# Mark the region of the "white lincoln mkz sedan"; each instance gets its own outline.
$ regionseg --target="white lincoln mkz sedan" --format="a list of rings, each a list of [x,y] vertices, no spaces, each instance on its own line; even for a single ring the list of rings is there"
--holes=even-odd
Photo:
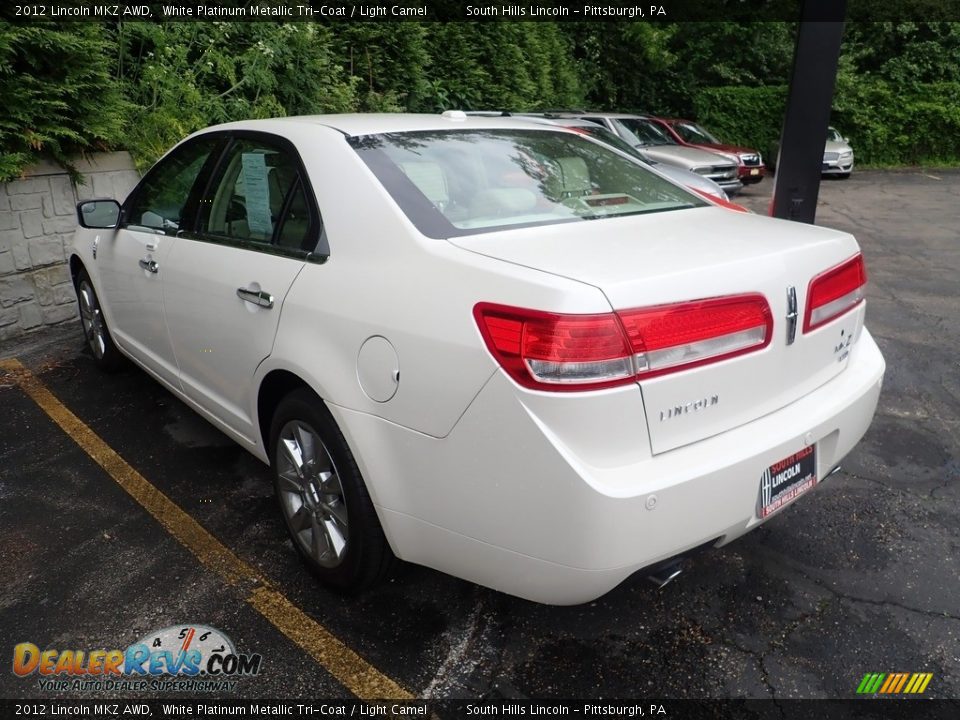
[[[641,568],[669,567],[690,550],[727,543],[767,520],[828,476],[865,433],[875,412],[885,361],[864,325],[865,268],[858,244],[850,234],[720,208],[583,134],[509,118],[472,118],[450,111],[442,115],[334,115],[242,122],[212,127],[186,138],[154,166],[125,201],[95,200],[78,204],[80,224],[70,258],[85,334],[97,364],[110,370],[128,356],[209,421],[272,468],[278,502],[294,545],[325,584],[344,590],[360,590],[383,576],[394,556],[535,601],[569,605],[599,597]]]

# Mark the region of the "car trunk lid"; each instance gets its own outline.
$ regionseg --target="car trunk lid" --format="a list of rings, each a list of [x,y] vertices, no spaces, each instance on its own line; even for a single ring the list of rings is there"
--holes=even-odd
[[[811,279],[859,253],[854,237],[841,232],[711,208],[700,208],[651,215],[608,219],[460,237],[449,241],[465,249],[502,260],[587,283],[601,289],[615,312],[713,298],[761,293],[769,305],[773,320],[769,344],[757,351],[639,380],[653,453],[661,453],[720,433],[772,412],[805,395],[843,371],[850,349],[862,327],[863,305],[805,334],[804,316]],[[793,296],[798,317],[788,321]]]

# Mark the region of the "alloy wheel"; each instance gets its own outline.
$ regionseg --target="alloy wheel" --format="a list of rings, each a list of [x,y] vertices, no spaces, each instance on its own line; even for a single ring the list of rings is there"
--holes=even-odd
[[[334,568],[341,564],[349,543],[348,514],[340,477],[329,451],[320,437],[310,426],[300,420],[291,420],[282,427],[278,442],[278,486],[281,508],[296,540],[304,551],[323,568]]]
[[[106,351],[106,343],[105,326],[100,307],[93,289],[87,280],[82,280],[78,291],[82,324],[86,339],[92,351],[98,359],[102,359]]]

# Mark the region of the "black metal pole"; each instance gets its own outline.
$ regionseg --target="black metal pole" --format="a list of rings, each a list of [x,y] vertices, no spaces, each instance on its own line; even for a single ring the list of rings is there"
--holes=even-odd
[[[772,214],[776,217],[810,223],[814,222],[821,178],[822,161],[840,53],[847,0],[803,0],[787,102],[777,160]],[[823,18],[837,18],[837,21],[824,21]]]

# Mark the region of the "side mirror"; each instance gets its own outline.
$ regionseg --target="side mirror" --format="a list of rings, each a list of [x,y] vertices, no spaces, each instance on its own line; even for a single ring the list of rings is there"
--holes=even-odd
[[[77,204],[77,215],[79,223],[83,228],[98,229],[111,229],[117,226],[120,214],[120,205],[115,199],[96,199],[81,202]]]

